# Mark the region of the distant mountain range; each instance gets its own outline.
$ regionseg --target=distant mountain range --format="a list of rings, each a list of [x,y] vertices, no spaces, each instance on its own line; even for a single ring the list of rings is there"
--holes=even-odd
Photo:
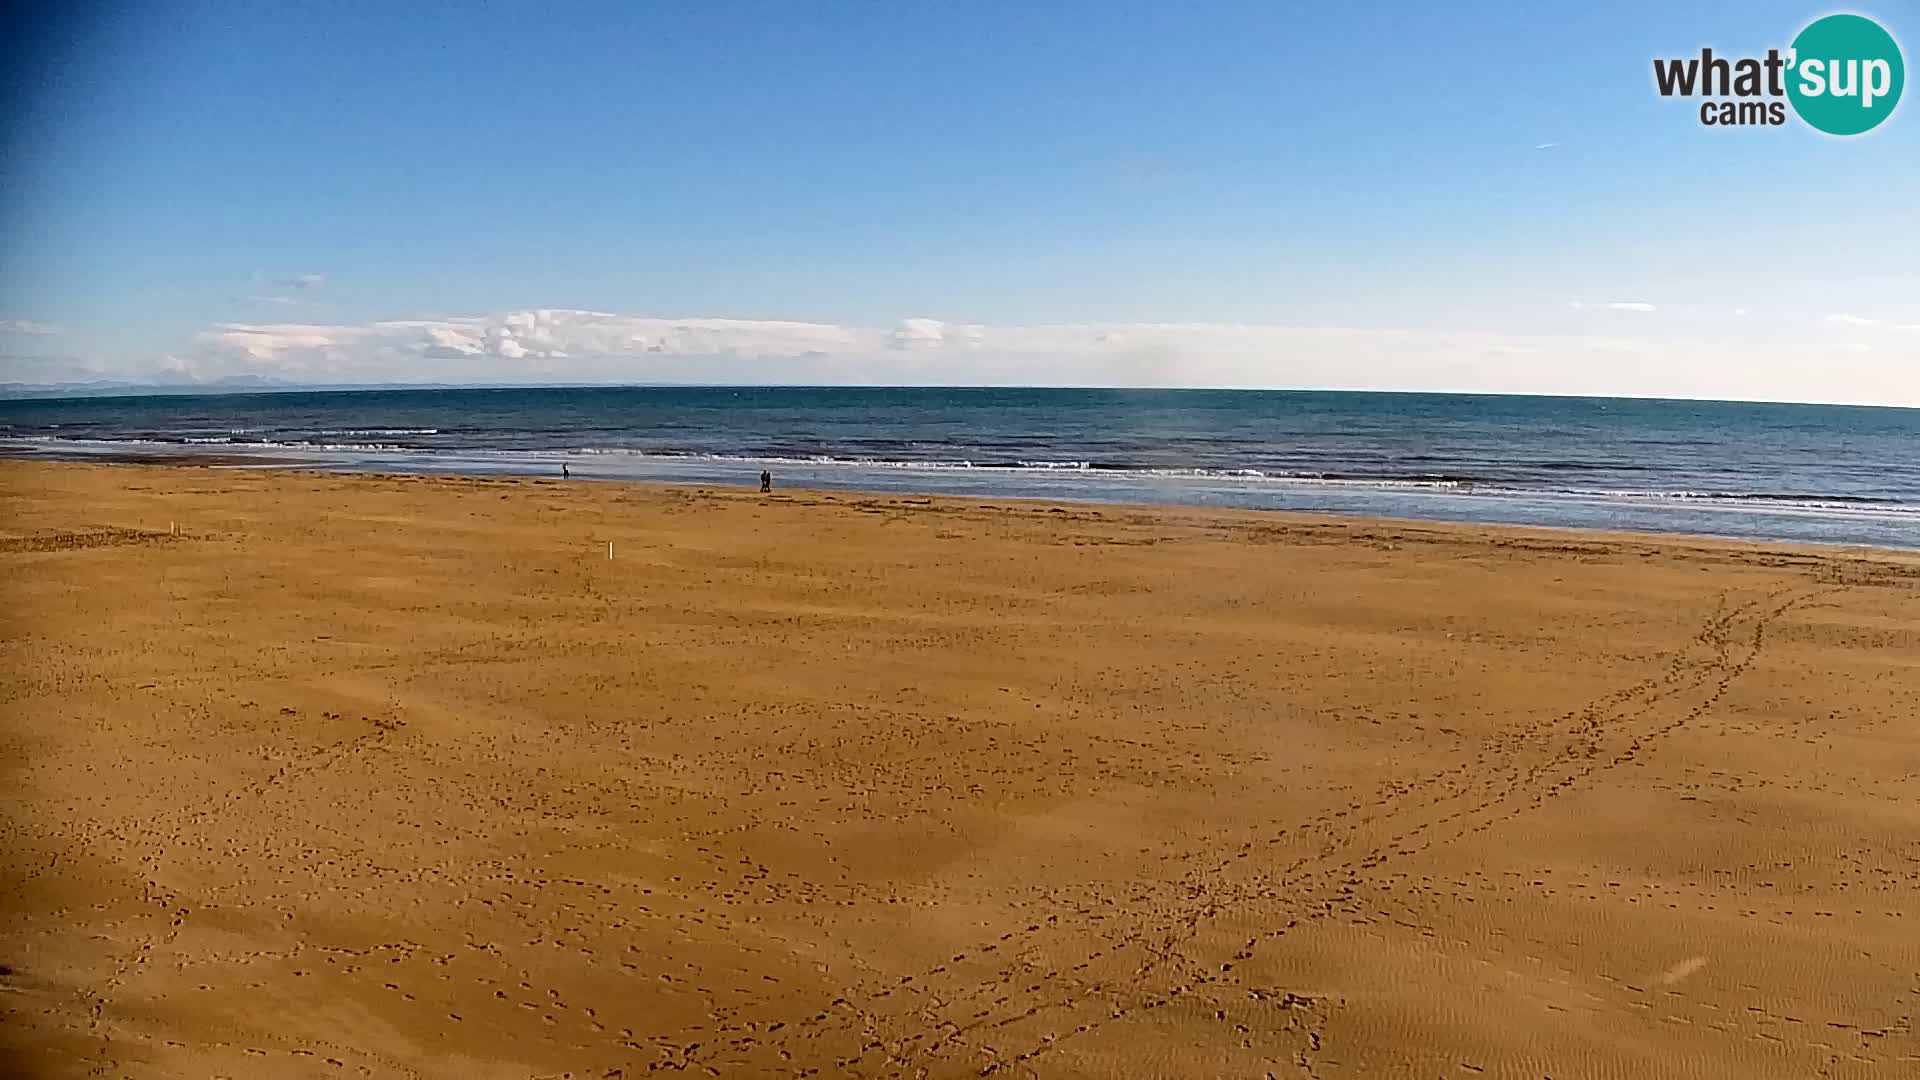
[[[101,380],[81,383],[37,384],[14,382],[0,383],[0,400],[16,400],[171,395],[175,396],[262,393],[475,389],[531,389],[533,385],[414,383],[335,384],[303,384],[253,375],[237,375],[204,382],[142,383]],[[555,388],[599,386],[608,384],[539,384],[539,388]]]
[[[81,383],[38,384],[14,382],[0,383],[0,399],[52,398],[253,392],[306,389],[289,383],[254,375],[231,376],[205,383],[137,383],[121,381],[99,380]]]

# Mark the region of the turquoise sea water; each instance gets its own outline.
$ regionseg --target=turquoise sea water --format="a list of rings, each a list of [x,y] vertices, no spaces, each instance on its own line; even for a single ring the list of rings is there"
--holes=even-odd
[[[1709,534],[1747,538],[1920,547],[1920,410],[1656,400],[1312,392],[984,389],[643,387],[639,388],[372,391],[0,401],[0,450],[16,456],[122,456],[217,451],[321,468],[557,474],[563,461],[576,478],[752,485],[764,467],[783,485],[1011,497],[1190,504],[1370,514],[1410,518]]]

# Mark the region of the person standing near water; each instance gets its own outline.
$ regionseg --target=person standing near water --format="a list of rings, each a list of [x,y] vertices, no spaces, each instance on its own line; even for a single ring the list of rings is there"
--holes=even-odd
[[[570,478],[570,471],[567,463],[563,462],[562,467],[563,479],[567,479]]]
[[[763,470],[760,476],[760,491],[768,494],[771,490],[771,476],[769,471]]]

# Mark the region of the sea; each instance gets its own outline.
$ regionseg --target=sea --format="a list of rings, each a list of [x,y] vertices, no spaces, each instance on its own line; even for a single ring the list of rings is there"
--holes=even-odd
[[[389,390],[15,400],[0,402],[0,453],[18,457],[214,461],[217,467],[559,476],[563,463],[576,479],[754,487],[763,469],[782,487],[1121,503],[1155,503],[1714,536],[1762,540],[1920,548],[1920,409],[1670,400],[1382,393],[1087,389],[630,387]]]

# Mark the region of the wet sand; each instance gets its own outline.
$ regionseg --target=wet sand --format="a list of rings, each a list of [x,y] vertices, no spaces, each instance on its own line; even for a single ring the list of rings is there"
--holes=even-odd
[[[659,1068],[720,1076],[1275,1077],[1899,1077],[1920,1067],[1920,555],[1232,513],[507,480],[1,462],[5,706],[0,785],[0,1074],[36,1077],[633,1077]]]

